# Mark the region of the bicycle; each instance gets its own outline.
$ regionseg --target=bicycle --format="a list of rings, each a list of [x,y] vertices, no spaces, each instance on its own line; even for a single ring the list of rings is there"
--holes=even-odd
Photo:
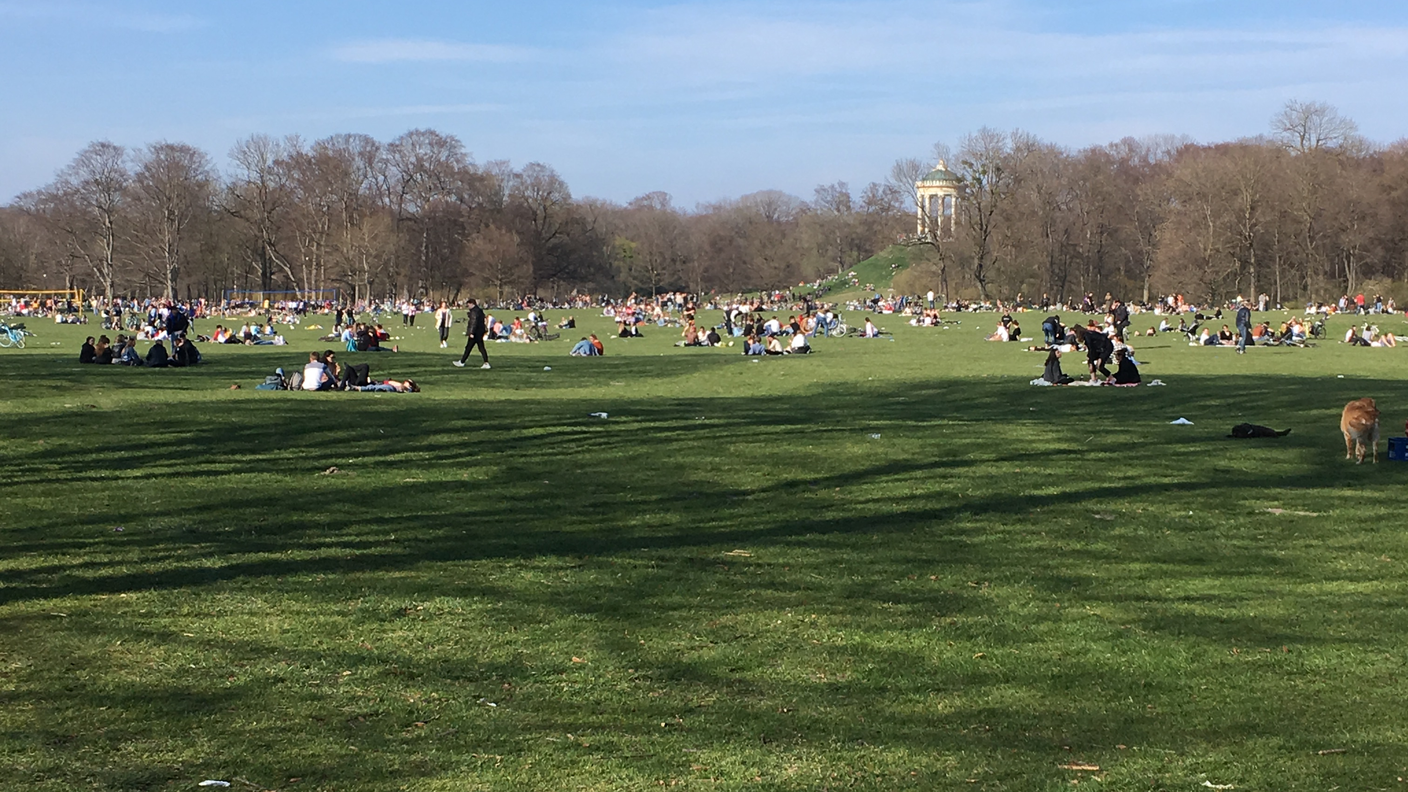
[[[23,349],[25,346],[25,337],[33,334],[27,331],[24,324],[9,325],[4,323],[0,323],[0,348],[9,348],[13,347]]]

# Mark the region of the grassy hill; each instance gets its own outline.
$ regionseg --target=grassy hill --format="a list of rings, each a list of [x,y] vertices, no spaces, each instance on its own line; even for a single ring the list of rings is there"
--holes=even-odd
[[[874,290],[883,294],[891,288],[894,277],[911,265],[911,249],[898,245],[894,245],[861,262],[830,281],[833,289],[826,299],[831,300],[873,294],[865,289],[866,285],[873,285]],[[855,273],[854,279],[850,275],[851,271]],[[857,281],[859,285],[852,285],[853,281]]]

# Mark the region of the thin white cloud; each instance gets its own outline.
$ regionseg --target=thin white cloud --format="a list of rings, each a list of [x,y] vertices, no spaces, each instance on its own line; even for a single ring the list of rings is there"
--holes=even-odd
[[[376,39],[351,42],[334,47],[328,54],[335,60],[352,63],[379,64],[401,62],[468,62],[505,63],[529,60],[535,56],[534,50],[524,47],[429,40],[405,39]]]
[[[175,33],[205,27],[206,21],[188,14],[172,14],[114,9],[92,4],[51,0],[36,2],[29,0],[10,0],[0,3],[0,19],[25,20],[39,22],[57,21],[72,24],[82,24],[153,33]]]

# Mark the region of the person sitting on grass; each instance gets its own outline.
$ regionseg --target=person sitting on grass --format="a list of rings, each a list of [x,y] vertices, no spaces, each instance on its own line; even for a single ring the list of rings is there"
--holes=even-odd
[[[775,335],[767,337],[765,347],[765,354],[770,356],[779,355],[783,355],[786,351],[778,337]]]
[[[805,335],[806,334],[798,333],[793,335],[787,350],[788,354],[808,354],[813,352]]]
[[[1142,380],[1136,363],[1127,349],[1121,349],[1115,354],[1118,367],[1114,375],[1108,378],[1104,384],[1120,386],[1131,386],[1138,385]]]
[[[598,352],[596,348],[588,338],[584,337],[569,351],[569,356],[598,356]]]
[[[202,359],[199,351],[193,342],[184,336],[178,336],[173,343],[174,344],[173,353],[169,365],[173,367],[191,367],[200,363]]]
[[[105,335],[101,335],[98,339],[95,348],[95,352],[94,363],[106,365],[112,363],[114,358],[114,353],[112,349],[110,339]]]
[[[1042,379],[1054,385],[1068,385],[1075,379],[1063,373],[1060,362],[1061,352],[1053,347],[1049,352],[1044,367]]]
[[[861,336],[863,338],[878,338],[880,333],[878,328],[873,323],[870,317],[867,317],[863,326]]]
[[[1000,323],[993,333],[987,336],[985,340],[990,341],[1005,342],[1011,340],[1011,336],[1008,327],[1005,323]]]
[[[721,338],[716,329],[711,327],[704,336],[703,342],[705,346],[716,347],[721,344]]]
[[[115,359],[118,364],[130,366],[143,366],[143,361],[136,348],[134,342],[123,334],[119,334],[116,346]]]
[[[576,325],[574,316],[568,316],[560,322],[557,326],[558,329],[575,329]]]
[[[748,356],[760,356],[765,354],[765,349],[759,338],[754,335],[749,335],[745,341],[743,355]]]
[[[321,355],[316,352],[309,352],[309,362],[304,366],[301,389],[307,391],[316,391],[331,390],[333,383],[333,377]]]
[[[690,321],[685,327],[681,334],[684,340],[678,345],[689,347],[700,345],[699,340],[699,332],[694,322]]]
[[[170,357],[162,341],[158,340],[153,345],[145,357],[144,362],[144,366],[150,368],[161,368],[168,367],[170,362]]]
[[[81,346],[78,363],[83,364],[91,364],[95,363],[96,353],[96,349],[94,345],[94,338],[90,336],[86,338],[85,342]]]

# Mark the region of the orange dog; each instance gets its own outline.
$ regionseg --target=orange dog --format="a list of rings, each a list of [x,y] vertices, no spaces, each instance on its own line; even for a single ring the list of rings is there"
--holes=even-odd
[[[1377,464],[1377,444],[1379,437],[1379,412],[1372,398],[1364,398],[1347,403],[1342,413],[1341,428],[1346,444],[1346,459],[1356,455],[1358,465],[1363,463],[1365,456],[1365,446],[1367,442],[1372,450],[1373,463]]]

